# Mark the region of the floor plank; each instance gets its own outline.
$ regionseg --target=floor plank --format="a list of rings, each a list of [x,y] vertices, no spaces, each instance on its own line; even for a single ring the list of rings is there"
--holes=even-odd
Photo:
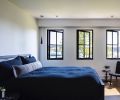
[[[120,100],[120,80],[116,81],[117,80],[113,80],[112,85],[110,87],[109,82],[107,83],[105,83],[105,100]]]

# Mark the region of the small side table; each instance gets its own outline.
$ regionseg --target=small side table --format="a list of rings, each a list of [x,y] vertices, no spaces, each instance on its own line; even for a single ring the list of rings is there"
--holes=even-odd
[[[108,73],[112,70],[108,69],[105,69],[101,71],[105,73],[105,82],[108,82]]]

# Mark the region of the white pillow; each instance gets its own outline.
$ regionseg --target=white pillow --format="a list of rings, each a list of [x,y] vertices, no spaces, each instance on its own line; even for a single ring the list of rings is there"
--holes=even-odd
[[[19,77],[20,75],[28,73],[37,69],[42,68],[42,65],[40,61],[37,61],[32,63],[21,65],[13,65],[13,69],[14,75],[15,77]]]

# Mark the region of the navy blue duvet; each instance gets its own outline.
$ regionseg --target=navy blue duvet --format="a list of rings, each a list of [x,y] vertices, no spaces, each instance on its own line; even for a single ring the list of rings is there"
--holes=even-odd
[[[14,80],[15,81],[9,81],[6,86],[13,91],[17,91],[21,94],[21,98],[24,100],[104,100],[104,86],[100,78],[94,69],[93,69],[89,67],[44,67],[26,74],[22,75]]]
[[[90,79],[89,78],[93,81],[97,83],[95,84],[100,84],[100,79],[98,75],[95,70],[90,67],[45,67],[41,68],[37,70],[31,72],[23,75],[18,78],[27,78],[27,77],[31,78],[29,77],[34,78],[64,78],[68,79],[73,78],[71,79],[76,78],[80,78],[78,79],[82,78],[86,78]]]

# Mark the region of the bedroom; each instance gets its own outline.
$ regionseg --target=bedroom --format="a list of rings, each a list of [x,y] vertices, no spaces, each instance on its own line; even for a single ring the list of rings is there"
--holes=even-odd
[[[111,0],[111,2],[107,2],[108,0],[104,2],[103,9],[99,8],[100,12],[96,11],[94,7],[100,7],[100,5],[97,6],[97,1],[98,0],[90,0],[95,2],[96,4],[91,4],[93,8],[92,7],[93,14],[86,12],[90,17],[89,19],[84,16],[81,16],[85,14],[86,13],[81,12],[81,10],[77,10],[77,14],[78,18],[73,18],[76,16],[75,15],[70,18],[62,18],[61,19],[62,15],[59,15],[59,10],[55,12],[54,13],[55,8],[53,11],[47,13],[52,13],[54,14],[49,17],[53,16],[53,18],[46,18],[47,16],[44,12],[40,13],[39,11],[39,19],[35,20],[31,15],[29,11],[25,11],[28,9],[26,8],[24,11],[24,7],[32,8],[28,7],[33,4],[32,0],[31,1],[30,5],[27,4],[27,1],[23,1],[19,2],[18,0],[1,0],[0,3],[0,31],[1,29],[0,38],[0,45],[1,47],[0,52],[0,56],[8,55],[27,54],[31,54],[40,60],[44,67],[45,66],[90,66],[94,68],[99,73],[100,77],[104,77],[102,71],[104,66],[106,65],[111,66],[111,70],[115,72],[115,68],[116,60],[110,60],[106,59],[106,30],[109,29],[119,29],[120,25],[119,21],[119,5],[118,0],[115,1]],[[47,29],[63,29],[64,31],[64,56],[63,60],[47,60]],[[88,29],[93,30],[93,60],[77,60],[76,57],[76,30],[78,30],[79,29],[85,30]],[[69,9],[64,6],[62,9],[65,7],[65,11],[69,11],[74,8]],[[82,3],[85,3],[88,8],[88,1]],[[33,7],[33,11],[36,16],[35,8],[34,9]],[[105,10],[104,6],[110,8]],[[55,5],[52,1],[50,5]],[[79,16],[78,12],[83,13]],[[46,3],[42,1],[41,5]],[[113,9],[108,13],[105,12],[110,11],[109,9]],[[40,44],[41,40],[41,36],[42,38],[42,44]],[[59,0],[59,4],[64,5],[64,3],[60,4],[61,0],[60,2]],[[39,3],[35,3],[36,6]],[[44,10],[49,9],[48,7]],[[78,4],[74,2],[73,4]],[[44,16],[41,16],[42,18],[40,18],[40,15]],[[83,9],[85,8],[82,5]],[[68,0],[64,1],[68,2]],[[78,0],[76,1],[80,1],[82,0]],[[65,13],[68,14],[69,16],[69,13]],[[109,3],[110,7],[108,5]]]

